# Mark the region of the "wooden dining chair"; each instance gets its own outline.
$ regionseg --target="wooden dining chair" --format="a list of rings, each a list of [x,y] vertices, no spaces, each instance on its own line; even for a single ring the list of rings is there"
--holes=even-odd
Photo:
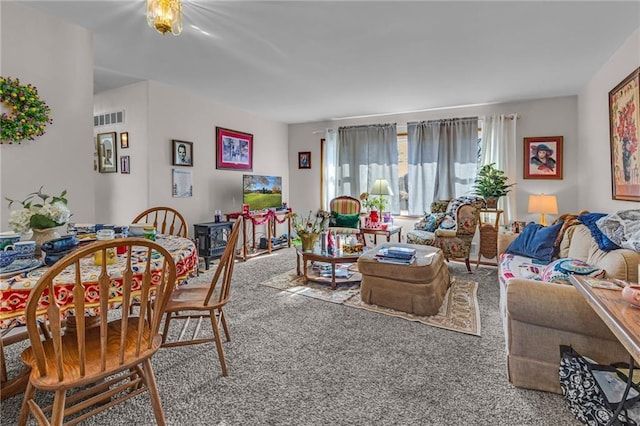
[[[147,209],[133,219],[132,223],[145,223],[152,224],[160,234],[187,237],[188,231],[188,226],[186,221],[182,214],[176,210],[170,207],[159,206]]]
[[[228,375],[219,327],[221,323],[228,343],[230,335],[224,309],[230,298],[230,287],[233,273],[237,241],[243,218],[239,218],[235,223],[227,239],[227,244],[210,283],[206,285],[188,284],[177,288],[168,303],[166,309],[162,346],[169,347],[196,344],[214,341],[220,362],[223,376]],[[176,341],[167,341],[168,334],[171,321],[176,319],[184,320],[182,329]],[[210,319],[213,330],[214,338],[197,338],[203,319]],[[192,317],[198,320],[190,340],[183,340]]]
[[[176,269],[174,260],[167,250],[153,241],[140,238],[126,238],[92,243],[66,256],[49,268],[36,283],[27,300],[26,321],[31,345],[21,353],[22,360],[31,370],[19,418],[19,425],[26,425],[29,416],[33,415],[39,424],[60,425],[64,422],[75,424],[143,392],[149,392],[157,425],[165,425],[165,419],[150,359],[160,346],[162,339],[158,332],[166,304],[176,284]],[[118,264],[108,265],[103,261],[99,275],[83,274],[84,269],[94,266],[94,255],[107,259],[107,250],[123,246],[127,253],[119,256]],[[57,292],[55,279],[64,273],[75,277],[72,291]],[[38,406],[37,391],[54,392],[53,404],[44,407]],[[149,302],[140,304],[139,316],[129,315],[129,305],[135,296]],[[38,324],[44,314],[48,320],[51,338],[42,338]],[[97,310],[94,317],[84,317],[93,310]],[[64,330],[62,320],[66,317],[68,321]],[[67,397],[67,391],[80,388]],[[69,297],[73,298],[72,307],[68,305]],[[60,307],[67,305],[66,312]]]

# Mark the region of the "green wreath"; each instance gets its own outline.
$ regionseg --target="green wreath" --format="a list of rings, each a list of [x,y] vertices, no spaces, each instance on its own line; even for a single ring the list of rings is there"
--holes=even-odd
[[[50,109],[42,99],[41,101],[36,87],[29,84],[26,87],[20,84],[19,79],[5,78],[0,76],[0,101],[12,110],[8,113],[2,113],[0,120],[0,144],[6,142],[10,144],[14,142],[20,143],[23,140],[34,140],[35,138],[44,134],[46,125],[53,123],[49,117]]]

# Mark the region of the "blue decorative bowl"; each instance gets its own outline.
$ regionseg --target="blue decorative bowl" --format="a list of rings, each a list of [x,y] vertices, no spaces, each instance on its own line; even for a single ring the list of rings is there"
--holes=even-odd
[[[16,258],[17,253],[13,250],[0,250],[0,268],[4,268],[10,265]]]

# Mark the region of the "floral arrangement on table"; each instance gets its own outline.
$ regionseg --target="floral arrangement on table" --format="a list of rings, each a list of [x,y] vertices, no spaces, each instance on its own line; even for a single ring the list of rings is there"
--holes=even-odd
[[[54,228],[66,224],[70,219],[71,213],[67,205],[67,201],[66,197],[67,191],[63,190],[59,196],[50,196],[42,192],[43,185],[38,191],[28,194],[26,198],[22,201],[13,200],[5,197],[10,207],[15,203],[21,204],[22,208],[10,212],[9,224],[12,228],[14,232],[22,234],[26,232],[30,229],[43,229]]]
[[[370,210],[377,210],[381,212],[385,211],[387,204],[387,200],[381,196],[375,197],[370,198],[370,194],[364,191],[359,197],[362,206]]]
[[[293,228],[298,236],[304,236],[313,234],[317,235],[326,230],[331,214],[327,211],[320,209],[314,215],[311,210],[305,219],[296,213],[291,214],[292,224]]]
[[[49,116],[51,111],[49,107],[39,96],[36,87],[30,84],[26,86],[20,84],[19,79],[14,79],[0,76],[0,102],[5,104],[11,109],[9,113],[3,113],[0,117],[0,144],[6,142],[10,144],[14,142],[20,143],[23,139],[32,140],[45,133],[45,127],[53,122]]]

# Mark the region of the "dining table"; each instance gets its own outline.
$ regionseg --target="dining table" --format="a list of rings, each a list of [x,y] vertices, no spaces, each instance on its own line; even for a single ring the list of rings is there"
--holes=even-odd
[[[0,278],[0,331],[3,335],[12,329],[26,324],[26,305],[31,289],[35,286],[39,279],[47,270],[48,266],[43,265],[8,277]],[[183,237],[167,235],[157,235],[156,242],[170,252],[176,264],[176,285],[184,284],[192,273],[196,272],[198,265],[198,256],[196,247],[193,241]],[[85,289],[94,285],[97,291],[85,291],[86,316],[95,315],[99,306],[98,283],[101,266],[94,265],[93,257],[82,259],[83,264],[82,279]],[[73,309],[73,288],[75,281],[75,274],[71,267],[57,276],[54,288],[54,296],[58,305],[64,314],[66,308]],[[4,399],[20,391],[23,387],[15,381],[24,380],[23,373],[19,376],[11,379],[3,377],[0,386],[0,398]],[[120,303],[122,296],[122,281],[115,273],[110,290],[112,294],[110,298],[114,304]],[[134,272],[134,282],[137,270],[141,277],[146,267],[146,251],[141,248],[140,253],[132,257],[136,263],[132,265]],[[112,271],[124,270],[126,261],[124,256],[118,256],[117,262],[107,267]],[[38,311],[42,312],[44,317],[49,300],[42,299]],[[158,262],[158,272],[160,269],[160,262]]]

